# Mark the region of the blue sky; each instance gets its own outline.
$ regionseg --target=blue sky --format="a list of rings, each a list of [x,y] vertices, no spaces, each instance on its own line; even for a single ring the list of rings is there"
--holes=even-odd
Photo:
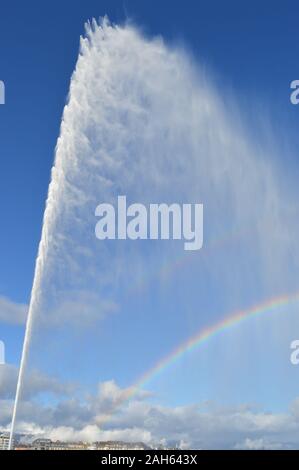
[[[295,2],[276,2],[270,8],[266,3],[252,2],[246,6],[236,1],[218,2],[217,7],[206,2],[131,2],[73,1],[71,10],[67,2],[53,2],[41,5],[37,2],[4,2],[1,7],[0,29],[1,79],[6,83],[6,106],[0,108],[1,130],[1,150],[2,160],[0,209],[5,230],[1,230],[1,293],[17,301],[27,303],[31,286],[36,252],[40,235],[42,217],[55,144],[59,131],[61,114],[68,91],[70,77],[76,62],[79,44],[79,37],[84,31],[83,24],[87,19],[107,14],[112,21],[122,21],[127,17],[131,18],[149,34],[162,34],[168,41],[184,41],[195,55],[213,69],[218,79],[218,86],[231,86],[244,102],[244,109],[251,100],[262,102],[273,118],[272,123],[279,130],[281,122],[291,135],[291,147],[295,148],[298,143],[298,115],[296,107],[289,106],[289,84],[299,73],[296,58],[298,54],[297,18],[298,6]],[[297,172],[297,165],[290,162],[293,171]],[[7,354],[15,355],[8,346]]]
[[[2,220],[0,236],[0,295],[19,303],[28,303],[51,168],[63,110],[69,87],[70,79],[77,60],[80,36],[84,31],[84,21],[107,14],[112,22],[120,23],[129,17],[149,37],[162,35],[167,44],[183,44],[213,77],[214,85],[220,95],[228,100],[231,93],[239,104],[244,122],[251,128],[252,133],[266,143],[275,135],[282,151],[272,158],[278,168],[286,170],[281,179],[282,187],[287,186],[295,193],[295,185],[299,174],[297,157],[299,108],[290,104],[290,82],[299,77],[298,6],[292,1],[272,3],[271,8],[266,3],[252,2],[246,6],[236,1],[216,2],[216,6],[204,1],[171,2],[89,1],[57,2],[50,3],[2,1],[0,15],[0,78],[6,84],[6,105],[0,107],[0,149],[2,170],[0,176],[0,208]],[[190,314],[189,323],[180,317],[176,319],[172,338],[157,334],[157,356],[151,356],[150,344],[135,336],[138,329],[146,328],[154,336],[157,328],[148,321],[151,310],[156,308],[155,299],[148,299],[142,317],[133,314],[134,329],[128,328],[124,330],[130,342],[136,341],[133,349],[128,348],[128,358],[133,357],[137,348],[144,347],[144,357],[138,359],[132,368],[126,371],[116,358],[102,369],[105,381],[109,379],[111,366],[122,386],[127,386],[143,368],[182,340],[200,326]],[[216,389],[221,381],[206,380],[204,386],[198,384],[203,381],[195,375],[204,373],[204,362],[197,370],[191,357],[179,365],[175,376],[168,374],[154,386],[165,402],[174,405],[217,396]],[[286,369],[286,377],[292,384],[288,393],[288,385],[282,390],[283,400],[276,392],[270,397],[253,385],[252,393],[244,389],[234,396],[236,402],[260,399],[274,409],[285,408],[287,402],[293,399],[293,390],[298,384],[293,369]],[[0,338],[6,342],[7,362],[17,364],[24,334],[23,327],[3,324],[0,329]],[[180,282],[184,287],[193,304],[197,291],[188,280],[188,269],[182,268],[180,279],[170,279],[168,291],[175,291]],[[102,350],[109,346],[115,326],[113,318],[107,320]],[[127,308],[137,312],[142,306],[143,297],[139,294],[129,300]],[[258,293],[260,286],[254,281],[243,301],[247,304],[257,299],[250,292]],[[187,390],[181,385],[187,375],[195,377],[196,387]],[[158,329],[164,332],[175,306],[171,304],[166,318],[162,319]],[[218,299],[212,299],[213,307],[221,309],[221,302],[225,295],[221,291]],[[86,348],[86,357],[92,358],[94,337]],[[115,347],[121,340],[121,331],[112,340]],[[175,386],[178,392],[166,399],[169,390]],[[210,364],[217,361],[211,345]],[[94,380],[87,367],[86,382]],[[285,354],[284,345],[280,344],[278,356]],[[260,110],[267,120],[259,119]],[[72,376],[71,372],[64,370],[63,374]],[[202,293],[206,290],[203,280]],[[179,297],[175,302],[184,303]],[[247,363],[248,371],[253,364]],[[265,365],[269,359],[264,355]],[[268,374],[273,378],[274,370]],[[248,332],[243,339],[247,342]],[[162,299],[157,308],[161,308]]]

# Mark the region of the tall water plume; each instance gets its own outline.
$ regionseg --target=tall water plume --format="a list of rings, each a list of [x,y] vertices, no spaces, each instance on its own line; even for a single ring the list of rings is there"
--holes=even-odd
[[[86,36],[81,39],[80,54],[71,82],[68,102],[64,110],[46,206],[33,284],[11,430],[13,437],[23,392],[25,375],[30,373],[28,364],[34,343],[39,353],[32,357],[31,369],[43,369],[62,381],[81,331],[94,333],[95,325],[110,315],[128,315],[127,298],[139,289],[140,279],[145,284],[153,278],[162,284],[159,274],[164,266],[172,263],[173,258],[189,256],[178,243],[128,242],[99,242],[94,235],[95,220],[94,211],[99,202],[116,202],[117,195],[126,195],[129,202],[200,202],[204,204],[205,245],[192,272],[196,278],[189,273],[185,299],[181,299],[181,304],[188,304],[188,311],[204,309],[207,316],[220,307],[220,314],[247,301],[253,291],[260,297],[275,294],[278,285],[284,290],[294,287],[294,275],[298,270],[298,249],[296,245],[297,223],[284,209],[288,202],[287,196],[281,196],[265,152],[259,143],[251,143],[238,119],[234,103],[225,104],[214,88],[205,70],[184,50],[166,46],[161,38],[147,39],[133,26],[112,26],[106,19],[98,24],[94,21],[86,26]],[[207,258],[200,257],[212,239],[221,239],[231,233],[237,235],[237,243],[224,248]],[[188,320],[205,324],[209,318],[197,316]],[[192,282],[202,295],[200,299],[193,297]],[[207,299],[212,292],[218,292],[219,305],[214,298]],[[184,315],[184,310],[177,306],[178,316]],[[57,343],[66,345],[56,353]],[[60,360],[65,366],[64,370],[56,365]],[[292,223],[293,231],[287,230],[287,224]],[[153,312],[151,322],[159,320]],[[257,281],[253,287],[252,276]],[[289,254],[292,249],[291,265]]]

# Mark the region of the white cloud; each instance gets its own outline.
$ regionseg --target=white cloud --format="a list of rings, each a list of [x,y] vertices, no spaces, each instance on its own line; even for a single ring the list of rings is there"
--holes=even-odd
[[[74,392],[75,389],[74,385],[68,384],[63,384],[56,379],[35,370],[33,371],[25,377],[22,395],[24,399],[28,399],[29,397],[33,397],[43,392],[52,393],[60,396]],[[9,399],[15,396],[18,373],[18,369],[16,366],[8,364],[0,365],[0,399]]]
[[[241,443],[236,445],[234,449],[247,450],[274,450],[285,449],[289,447],[280,443],[271,442],[264,439],[265,438],[253,439],[247,438]]]
[[[153,440],[150,432],[141,428],[131,428],[108,430],[102,430],[96,425],[88,425],[78,431],[70,427],[60,427],[49,430],[47,434],[52,440],[83,441],[91,442],[100,441],[120,440],[128,442],[139,442],[141,441],[148,444]]]
[[[120,405],[120,397],[126,398],[126,389],[121,389],[113,380],[100,384],[98,393],[83,400],[69,398],[54,406],[42,406],[32,400],[21,402],[17,431],[66,441],[79,440],[87,441],[106,440],[140,441],[154,446],[160,443],[171,445],[178,444],[183,448],[210,449],[261,449],[298,448],[299,436],[299,421],[296,415],[298,400],[294,401],[288,413],[266,413],[248,406],[218,407],[214,404],[198,404],[174,407],[161,406],[151,403],[151,397],[142,395]],[[3,428],[9,424],[10,401],[2,400],[1,405],[0,422]]]
[[[68,300],[63,300],[63,293],[61,296],[61,301],[49,313],[45,314],[41,313],[37,321],[38,326],[47,328],[52,327],[72,326],[73,327],[86,329],[93,325],[97,321],[102,320],[107,315],[117,313],[119,309],[119,307],[115,301],[109,300],[102,300],[99,295],[91,292],[77,290],[76,292],[66,293],[65,298]]]
[[[25,324],[27,316],[28,311],[28,307],[26,304],[18,303],[14,302],[6,297],[0,295],[0,322],[11,324],[20,325]]]

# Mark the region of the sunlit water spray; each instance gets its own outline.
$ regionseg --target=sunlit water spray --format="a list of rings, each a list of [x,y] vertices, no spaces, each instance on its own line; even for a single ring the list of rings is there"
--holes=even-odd
[[[71,341],[69,329],[88,326],[121,309],[121,293],[171,260],[178,250],[172,245],[150,245],[139,251],[134,244],[125,245],[99,242],[94,235],[96,205],[102,202],[115,202],[119,195],[126,195],[131,202],[149,203],[196,202],[204,204],[207,241],[219,237],[224,232],[250,228],[249,235],[244,237],[245,251],[250,251],[250,260],[235,266],[235,277],[230,281],[224,248],[219,266],[214,258],[212,264],[203,263],[198,280],[209,270],[213,290],[221,278],[221,288],[230,292],[229,298],[246,291],[246,268],[251,278],[254,259],[263,260],[255,265],[255,276],[260,282],[260,288],[277,287],[277,276],[284,269],[286,286],[291,277],[284,245],[295,247],[296,239],[281,224],[283,207],[266,160],[258,145],[249,144],[244,132],[234,116],[234,104],[228,110],[209,83],[206,75],[183,50],[166,47],[161,39],[147,40],[132,26],[113,27],[105,19],[99,26],[95,21],[87,25],[85,37],[81,39],[80,53],[70,87],[69,100],[64,111],[46,207],[33,284],[12,420],[10,446],[15,431],[32,339],[36,331],[42,331],[48,341],[54,328],[66,343]],[[279,237],[284,238],[285,244],[281,245]],[[293,262],[296,268],[297,259],[294,255]]]
[[[36,262],[35,273],[33,281],[33,286],[31,294],[31,299],[29,307],[22,354],[20,366],[15,399],[14,404],[10,435],[9,446],[9,450],[11,450],[13,441],[15,427],[18,408],[24,376],[28,354],[31,336],[31,332],[32,324],[35,312],[38,308],[38,299],[40,292],[40,285],[41,275],[44,265],[44,260],[46,259],[47,243],[47,224],[49,221],[48,214],[51,209],[50,202],[48,203],[45,213],[42,236],[40,242],[38,256]],[[49,197],[49,202],[50,200],[51,186],[50,184]]]

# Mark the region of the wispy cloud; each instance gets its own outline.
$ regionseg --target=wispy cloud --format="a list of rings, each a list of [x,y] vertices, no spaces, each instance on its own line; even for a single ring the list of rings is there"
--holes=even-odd
[[[28,310],[28,306],[25,304],[15,302],[11,300],[4,296],[0,296],[0,322],[17,325],[25,324],[27,316]]]
[[[64,384],[54,378],[35,370],[28,374],[27,373],[24,383],[23,398],[27,399],[31,397],[35,397],[39,394],[43,392],[54,394],[61,397],[65,394],[69,394],[75,390],[74,385]],[[0,399],[12,399],[15,395],[18,373],[18,369],[16,366],[9,364],[4,364],[0,366]]]

